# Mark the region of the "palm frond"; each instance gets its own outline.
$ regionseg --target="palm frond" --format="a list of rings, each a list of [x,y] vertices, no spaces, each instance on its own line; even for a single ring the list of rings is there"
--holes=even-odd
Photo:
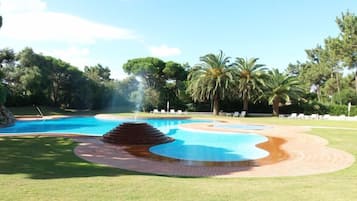
[[[188,90],[191,94],[193,100],[198,101],[210,100],[214,97],[217,96],[223,99],[225,96],[227,90],[229,90],[229,85],[233,80],[232,71],[232,67],[229,63],[231,57],[226,57],[221,50],[217,55],[213,54],[208,54],[200,58],[201,63],[195,66],[193,70],[189,73],[188,78],[189,83]]]

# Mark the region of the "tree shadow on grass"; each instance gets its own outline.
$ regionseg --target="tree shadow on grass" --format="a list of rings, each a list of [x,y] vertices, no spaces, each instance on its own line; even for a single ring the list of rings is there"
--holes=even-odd
[[[72,152],[76,145],[76,144],[72,139],[63,137],[23,136],[21,137],[0,137],[0,174],[26,174],[33,179],[43,179],[66,178],[81,177],[104,176],[114,176],[136,174],[138,173],[97,165],[87,162],[79,158]]]

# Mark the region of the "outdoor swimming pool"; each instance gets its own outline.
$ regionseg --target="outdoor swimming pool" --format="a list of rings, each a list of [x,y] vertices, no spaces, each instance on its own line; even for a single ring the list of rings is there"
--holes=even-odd
[[[253,160],[265,157],[270,153],[255,146],[258,144],[269,140],[265,137],[260,135],[254,134],[215,132],[200,130],[187,130],[179,127],[178,125],[189,123],[197,123],[202,122],[209,123],[214,121],[208,120],[184,119],[142,119],[141,121],[148,123],[157,128],[162,132],[175,139],[175,141],[170,143],[154,146],[150,148],[150,152],[159,155],[171,158],[195,161],[216,161],[220,162],[233,161]],[[117,119],[113,120],[101,119],[93,117],[74,117],[70,118],[65,118],[46,120],[22,121],[17,121],[15,125],[7,128],[0,128],[0,136],[3,134],[14,134],[18,135],[25,134],[52,133],[67,134],[77,134],[97,136],[101,136],[120,124],[124,122],[133,121],[132,119]]]

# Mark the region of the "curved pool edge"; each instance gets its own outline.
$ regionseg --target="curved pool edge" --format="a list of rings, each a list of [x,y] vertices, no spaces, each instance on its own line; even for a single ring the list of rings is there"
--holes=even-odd
[[[355,161],[354,156],[347,152],[332,148],[327,147],[327,141],[320,137],[307,134],[308,129],[303,127],[291,126],[274,126],[266,132],[263,131],[260,133],[266,136],[281,138],[287,141],[280,147],[290,155],[284,160],[274,163],[265,165],[247,164],[244,166],[231,167],[227,166],[196,166],[188,164],[153,160],[131,154],[127,149],[128,147],[113,146],[113,145],[101,142],[98,138],[79,138],[79,144],[74,151],[77,156],[91,162],[103,164],[113,167],[139,172],[148,173],[158,175],[183,176],[206,177],[269,177],[292,176],[300,176],[327,173],[333,172],[344,169],[352,165]]]
[[[179,137],[179,142],[175,141],[169,143],[156,145],[148,148],[148,151],[159,156],[174,159],[180,161],[186,161],[185,163],[195,164],[206,163],[216,164],[223,163],[231,163],[249,161],[259,161],[260,159],[267,158],[273,151],[278,149],[280,151],[280,155],[286,155],[281,149],[269,146],[270,145],[275,145],[279,147],[282,143],[278,143],[276,138],[268,137],[259,134],[253,133],[222,131],[211,131],[211,130],[195,128],[195,129],[189,128],[193,125],[199,125],[212,124],[210,123],[187,123],[176,126],[181,131],[185,131],[185,135],[175,134],[172,135],[173,138]],[[225,146],[217,146],[211,142],[206,143],[206,138],[210,138],[212,134],[213,138],[222,140],[228,137],[237,136],[233,138],[239,142],[232,144],[223,143]],[[194,136],[197,135],[201,142],[194,141],[192,144],[191,141],[186,139],[186,136]],[[210,155],[204,154],[211,149],[213,153]],[[244,149],[240,148],[243,143]],[[240,145],[239,141],[244,142]],[[194,154],[185,154],[189,152]],[[272,158],[278,155],[274,154]],[[221,134],[223,138],[220,137]],[[283,142],[283,140],[278,141]]]

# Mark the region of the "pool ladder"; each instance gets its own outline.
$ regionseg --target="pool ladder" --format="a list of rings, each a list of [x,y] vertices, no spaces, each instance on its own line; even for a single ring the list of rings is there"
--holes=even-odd
[[[33,106],[40,115],[41,119],[43,116],[43,114],[39,107],[35,105],[33,105]]]

